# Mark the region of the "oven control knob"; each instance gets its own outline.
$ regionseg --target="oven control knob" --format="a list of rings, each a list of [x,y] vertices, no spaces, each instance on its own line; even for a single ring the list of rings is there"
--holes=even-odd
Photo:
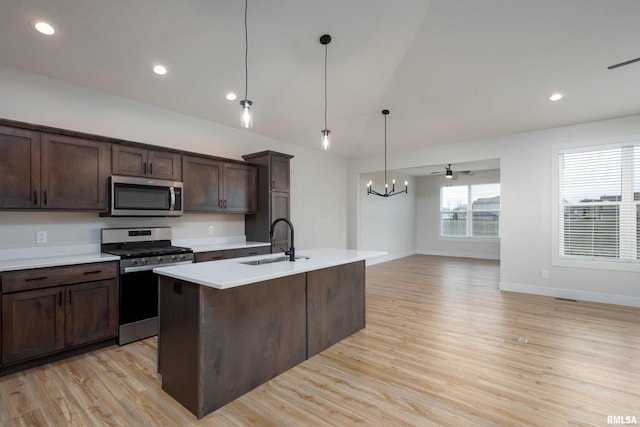
[[[143,264],[147,264],[148,260],[145,258],[141,259],[141,260]]]
[[[175,261],[179,258],[175,255],[173,255],[172,258],[173,261]]]
[[[183,254],[180,256],[181,260],[185,260],[186,258],[187,257]]]
[[[131,261],[132,265],[136,265],[138,264],[138,260],[134,259]]]
[[[159,262],[163,262],[163,258],[159,256],[157,258],[158,263]]]

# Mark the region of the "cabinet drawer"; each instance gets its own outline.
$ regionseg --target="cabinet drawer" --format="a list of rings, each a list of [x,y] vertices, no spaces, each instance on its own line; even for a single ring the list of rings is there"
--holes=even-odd
[[[22,270],[2,273],[2,293],[7,293],[28,290],[46,288],[55,286],[94,281],[114,278],[118,276],[118,261],[104,262],[58,267],[54,267]]]
[[[203,262],[242,257],[266,254],[270,254],[271,250],[270,246],[265,246],[263,247],[258,247],[235,249],[224,250],[205,252],[195,254],[196,262]]]
[[[248,248],[238,249],[237,248],[235,257],[243,257],[259,255],[266,254],[270,254],[271,252],[271,247],[269,246],[265,246],[263,247],[256,247]]]

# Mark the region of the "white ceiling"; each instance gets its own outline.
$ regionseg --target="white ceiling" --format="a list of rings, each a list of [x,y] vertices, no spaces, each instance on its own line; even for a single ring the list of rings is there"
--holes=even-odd
[[[323,122],[324,49],[318,38],[327,32],[334,38],[328,49],[328,127],[332,132],[332,151],[349,158],[383,154],[383,107],[392,110],[388,118],[388,152],[401,151],[640,113],[640,62],[610,71],[606,66],[640,56],[640,0],[322,0],[249,0],[248,21],[249,45],[249,97],[253,103],[255,133],[318,149]],[[0,0],[0,63],[239,128],[241,111],[238,101],[226,101],[223,96],[231,90],[244,97],[244,2],[240,0]],[[57,35],[47,38],[30,29],[29,23],[36,18],[48,19],[57,29]],[[150,73],[156,61],[167,65],[169,74],[161,78]],[[566,95],[559,103],[549,102],[548,97],[557,90]]]

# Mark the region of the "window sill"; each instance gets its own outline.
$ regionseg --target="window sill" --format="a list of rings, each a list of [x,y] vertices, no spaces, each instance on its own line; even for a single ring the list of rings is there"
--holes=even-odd
[[[560,258],[555,258],[551,264],[555,266],[575,268],[583,268],[603,270],[623,271],[636,272],[640,272],[640,263],[636,262],[590,260],[582,259]]]
[[[439,236],[438,241],[464,242],[485,243],[500,243],[500,237],[493,238],[481,237],[475,237],[463,236],[459,237],[449,236]]]

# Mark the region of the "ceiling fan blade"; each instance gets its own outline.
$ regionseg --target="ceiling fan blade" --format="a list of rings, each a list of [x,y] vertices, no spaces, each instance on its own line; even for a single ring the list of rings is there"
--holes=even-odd
[[[611,70],[616,68],[634,63],[640,61],[640,58],[636,58],[631,60],[612,65],[607,67],[607,69]]]

